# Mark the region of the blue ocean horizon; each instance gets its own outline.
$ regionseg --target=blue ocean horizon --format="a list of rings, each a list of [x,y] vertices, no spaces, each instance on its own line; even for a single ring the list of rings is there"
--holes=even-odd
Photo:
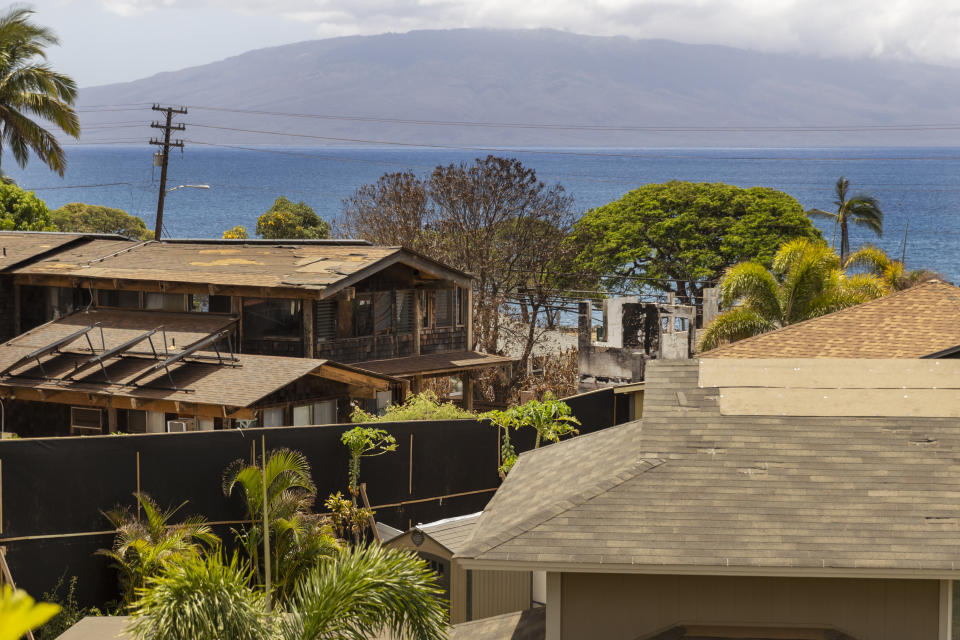
[[[535,170],[539,179],[549,185],[560,183],[574,199],[574,208],[580,213],[611,201],[640,186],[674,179],[772,187],[794,196],[806,208],[833,210],[833,185],[841,174],[849,179],[854,192],[864,191],[878,198],[886,215],[882,239],[855,228],[851,234],[854,247],[871,241],[899,258],[909,222],[906,246],[907,267],[937,270],[954,283],[960,280],[960,148],[644,148],[553,148],[477,150],[380,147],[271,147],[223,148],[190,146],[171,155],[167,187],[185,184],[208,184],[210,190],[180,189],[166,196],[164,227],[172,238],[220,237],[224,230],[242,224],[252,233],[257,219],[279,195],[309,204],[320,216],[334,223],[341,216],[343,199],[387,172],[408,171],[423,175],[439,165],[466,162],[490,154],[514,157]],[[153,228],[160,171],[153,166],[153,146],[76,145],[67,147],[68,167],[64,179],[50,172],[34,158],[24,171],[6,156],[2,167],[20,186],[35,191],[52,209],[73,201],[117,207],[142,218]],[[821,221],[826,238],[831,239],[833,229]]]

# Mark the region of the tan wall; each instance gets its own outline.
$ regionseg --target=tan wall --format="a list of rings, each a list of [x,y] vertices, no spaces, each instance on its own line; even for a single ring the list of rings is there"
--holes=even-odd
[[[934,580],[893,580],[626,575],[622,574],[585,574],[565,573],[562,577],[561,640],[639,640],[679,624],[715,624],[812,627],[837,629],[859,640],[936,640],[938,636],[939,610],[939,582]]]

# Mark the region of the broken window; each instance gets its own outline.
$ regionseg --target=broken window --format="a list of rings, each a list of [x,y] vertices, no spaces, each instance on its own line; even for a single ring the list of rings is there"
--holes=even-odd
[[[202,294],[190,294],[188,298],[188,309],[193,312],[231,313],[231,300],[229,296]]]
[[[374,333],[379,334],[388,333],[392,332],[393,326],[393,296],[392,292],[379,292],[374,294]]]
[[[103,307],[111,307],[136,309],[140,308],[140,292],[136,291],[117,290],[109,289],[99,289],[97,292],[97,305]]]
[[[157,293],[149,292],[144,294],[144,308],[148,310],[157,310],[177,312],[183,312],[187,310],[186,305],[186,296],[182,294]]]
[[[292,299],[271,299],[243,298],[243,316],[242,321],[244,342],[260,340],[300,340],[302,335],[301,301]]]
[[[335,339],[337,331],[337,300],[322,300],[315,303],[314,311],[315,323],[315,336],[318,341],[323,341]]]
[[[415,292],[412,290],[402,290],[396,292],[396,329],[398,334],[408,334],[413,332],[415,319],[414,314],[414,298]]]
[[[372,335],[374,330],[374,322],[373,309],[374,307],[372,294],[361,294],[356,296],[354,306],[354,336],[359,337]]]

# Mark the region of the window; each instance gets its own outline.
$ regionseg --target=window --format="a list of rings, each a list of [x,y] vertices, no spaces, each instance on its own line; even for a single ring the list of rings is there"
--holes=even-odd
[[[71,435],[93,435],[102,433],[102,410],[98,408],[75,407],[71,407],[70,411],[71,427]]]
[[[440,290],[435,292],[435,326],[440,327],[448,327],[452,326],[454,319],[454,290]]]
[[[333,424],[337,424],[336,400],[329,400],[293,406],[293,422],[294,426],[314,425]]]
[[[391,292],[379,292],[374,294],[374,330],[375,334],[391,333],[393,329],[393,296]]]
[[[467,303],[467,297],[465,289],[461,287],[456,287],[456,300],[455,304],[456,310],[456,326],[463,326],[468,316]]]
[[[229,296],[202,294],[189,294],[188,310],[194,312],[231,313],[231,300]]]
[[[263,425],[265,427],[278,427],[284,425],[284,407],[278,407],[276,408],[272,408],[264,409],[262,413]]]
[[[147,426],[147,412],[142,410],[128,409],[119,409],[117,419],[117,427],[119,431],[130,433],[145,433],[148,431]]]
[[[354,307],[354,336],[359,337],[372,335],[374,329],[373,302],[373,296],[370,294],[362,294],[356,296]]]
[[[315,338],[319,341],[331,340],[336,338],[337,328],[337,300],[324,300],[315,302],[314,312],[315,326]]]
[[[99,289],[97,292],[97,302],[98,306],[105,307],[129,308],[136,309],[140,308],[140,292],[136,291],[132,291],[105,289]]]
[[[396,317],[396,330],[398,334],[408,334],[413,332],[415,319],[414,314],[414,298],[415,292],[411,290],[396,291],[396,303],[395,307]]]
[[[293,299],[269,299],[243,298],[243,337],[244,341],[287,339],[301,340],[302,334],[301,301]]]
[[[376,415],[384,415],[388,406],[392,403],[393,393],[389,391],[376,391]]]
[[[182,294],[173,294],[148,292],[144,294],[144,308],[148,310],[158,310],[176,312],[183,312],[187,310],[186,305],[186,295]]]

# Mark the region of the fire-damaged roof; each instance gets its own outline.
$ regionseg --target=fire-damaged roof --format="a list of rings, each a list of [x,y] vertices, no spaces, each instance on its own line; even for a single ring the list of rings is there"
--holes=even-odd
[[[132,242],[121,237],[108,234],[98,234],[46,232],[12,231],[0,231],[0,271],[6,270],[54,251],[97,239],[118,241],[128,244]]]
[[[150,402],[167,408],[174,402],[197,408],[197,415],[249,416],[250,411],[241,411],[291,383],[310,375],[342,383],[359,392],[388,389],[396,379],[325,360],[231,353],[229,335],[234,319],[225,315],[93,310],[76,313],[39,327],[0,345],[0,394],[25,399],[82,404],[83,397],[125,399],[130,408],[146,408]]]
[[[358,365],[365,370],[387,375],[402,377],[416,375],[429,375],[452,374],[460,372],[482,369],[514,362],[514,358],[481,353],[472,351],[460,351],[456,352],[433,354],[364,362]]]
[[[279,240],[269,244],[203,241],[149,242],[118,245],[102,240],[95,240],[79,247],[58,252],[16,269],[15,273],[37,284],[58,284],[75,283],[79,280],[92,281],[97,286],[115,288],[152,286],[170,292],[215,288],[242,288],[246,293],[255,290],[266,296],[279,289],[284,295],[308,294],[322,298],[390,266],[398,264],[418,270],[425,279],[448,279],[465,286],[471,281],[468,275],[401,247],[386,247],[359,245],[352,241],[344,243],[289,243]]]

